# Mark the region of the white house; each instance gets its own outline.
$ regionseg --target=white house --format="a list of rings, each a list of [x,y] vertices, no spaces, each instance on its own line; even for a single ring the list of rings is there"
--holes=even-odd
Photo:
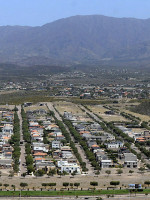
[[[64,171],[68,173],[71,173],[76,172],[77,174],[81,174],[81,170],[79,165],[76,163],[68,163],[68,161],[65,161],[61,160],[57,162],[57,166],[59,167],[61,172],[65,172]]]
[[[52,142],[52,148],[57,149],[61,148],[63,145],[60,141],[55,140],[53,141]]]
[[[2,130],[3,135],[4,134],[11,135],[13,134],[13,125],[9,124],[5,124]]]
[[[112,149],[117,149],[124,146],[124,143],[120,141],[115,141],[117,142],[113,142],[107,143],[107,148]]]

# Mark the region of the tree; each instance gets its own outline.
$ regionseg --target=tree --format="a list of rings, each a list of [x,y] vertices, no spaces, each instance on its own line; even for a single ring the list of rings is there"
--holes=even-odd
[[[63,186],[65,187],[69,186],[69,183],[67,182],[63,182]]]
[[[22,176],[25,177],[26,175],[26,173],[22,173],[21,177]]]
[[[9,171],[9,177],[13,177],[14,176],[14,172],[13,171]]]
[[[42,183],[42,186],[45,187],[46,190],[46,186],[49,184],[45,183]]]
[[[145,168],[141,167],[140,166],[139,170],[141,174],[143,174],[145,170]]]
[[[48,174],[48,176],[54,176],[52,175],[56,174],[56,169],[51,169]]]
[[[43,171],[45,170],[40,169],[36,171],[35,174],[37,176],[43,176],[45,172]]]
[[[4,184],[5,189],[10,185],[8,184]]]
[[[146,181],[143,183],[149,186],[150,185],[150,181]]]
[[[18,108],[15,106],[16,107],[12,110],[16,112],[17,110],[18,112]]]
[[[56,186],[56,183],[49,183],[48,185],[52,188],[54,186]]]
[[[112,181],[111,180],[110,185],[115,185],[115,186],[120,184],[120,182],[118,181]]]
[[[117,169],[117,174],[121,175],[123,172],[123,170],[121,169]]]
[[[34,173],[34,168],[32,164],[30,165],[28,165],[27,168],[28,174],[32,173],[33,171]]]
[[[98,182],[92,181],[94,182],[90,182],[90,185],[96,187],[94,186],[98,186]]]
[[[15,185],[11,185],[11,186],[14,190],[15,191],[16,186]]]
[[[78,188],[80,185],[80,183],[74,183],[74,186]]]
[[[135,172],[133,170],[129,170],[129,172],[132,176],[132,172],[133,173]]]
[[[26,165],[30,165],[33,164],[33,157],[31,155],[27,155],[26,158]]]
[[[22,183],[21,181],[20,186],[23,187],[24,190],[24,187],[28,186],[28,184],[23,182]]]
[[[108,176],[112,173],[111,172],[110,170],[106,170],[105,173],[109,175]]]

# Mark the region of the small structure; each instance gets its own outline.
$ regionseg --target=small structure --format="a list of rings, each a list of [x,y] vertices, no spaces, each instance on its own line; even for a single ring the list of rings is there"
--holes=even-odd
[[[125,158],[124,163],[124,167],[131,168],[137,168],[137,156],[132,153],[124,153],[124,160]]]

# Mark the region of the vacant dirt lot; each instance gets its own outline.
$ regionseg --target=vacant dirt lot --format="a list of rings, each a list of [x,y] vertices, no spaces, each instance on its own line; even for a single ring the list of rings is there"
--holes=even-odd
[[[91,187],[90,184],[91,181],[97,181],[99,184],[100,185],[96,188],[105,188],[109,186],[110,186],[110,181],[120,181],[120,185],[117,187],[128,187],[128,184],[131,183],[137,183],[144,184],[144,181],[149,180],[150,174],[150,173],[140,174],[135,172],[131,176],[128,172],[126,175],[122,174],[123,175],[114,174],[110,174],[109,176],[106,174],[95,176],[83,175],[77,176],[77,175],[72,178],[71,179],[69,175],[67,176],[61,176],[63,177],[58,176],[48,177],[37,177],[39,178],[29,176],[29,177],[22,178],[18,177],[9,178],[8,176],[1,176],[0,181],[0,183],[4,184],[7,183],[9,184],[9,187],[7,188],[11,188],[11,186],[13,183],[16,187],[16,189],[21,187],[19,186],[21,182],[25,182],[28,183],[28,188],[33,189],[34,186],[36,189],[40,189],[42,187],[41,184],[44,183],[51,183],[53,182],[58,184],[56,185],[57,189],[60,189],[64,187],[62,185],[64,181],[65,182],[73,183],[78,182],[80,183],[80,188],[87,189]],[[6,188],[2,186],[1,188]]]
[[[111,121],[126,121],[128,120],[123,117],[119,115],[115,114],[116,115],[109,115],[104,113],[109,110],[105,108],[101,105],[95,105],[93,106],[88,106],[88,107],[93,113],[97,114],[101,117],[106,121],[110,122]]]
[[[82,114],[80,115],[86,114],[78,107],[79,106],[70,102],[61,101],[59,102],[55,102],[54,105],[62,115],[64,112],[64,111],[71,112],[74,114],[78,114],[76,115]]]
[[[56,108],[60,113],[62,116],[64,113],[64,111],[69,112],[70,112],[77,117],[78,117],[78,120],[85,121],[92,121],[92,119],[87,116],[86,113],[81,110],[78,106],[78,105],[75,104],[70,102],[61,101],[59,102],[55,102],[54,105]]]

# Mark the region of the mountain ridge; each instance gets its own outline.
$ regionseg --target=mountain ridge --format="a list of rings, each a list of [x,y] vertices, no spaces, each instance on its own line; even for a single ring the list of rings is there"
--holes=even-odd
[[[0,63],[7,62],[27,65],[34,64],[60,64],[64,65],[69,64],[76,64],[92,62],[110,63],[114,61],[122,63],[134,61],[136,63],[145,59],[150,61],[150,19],[122,18],[107,17],[102,15],[89,15],[85,16],[81,15],[60,19],[50,23],[40,26],[33,27],[27,26],[0,26]]]

